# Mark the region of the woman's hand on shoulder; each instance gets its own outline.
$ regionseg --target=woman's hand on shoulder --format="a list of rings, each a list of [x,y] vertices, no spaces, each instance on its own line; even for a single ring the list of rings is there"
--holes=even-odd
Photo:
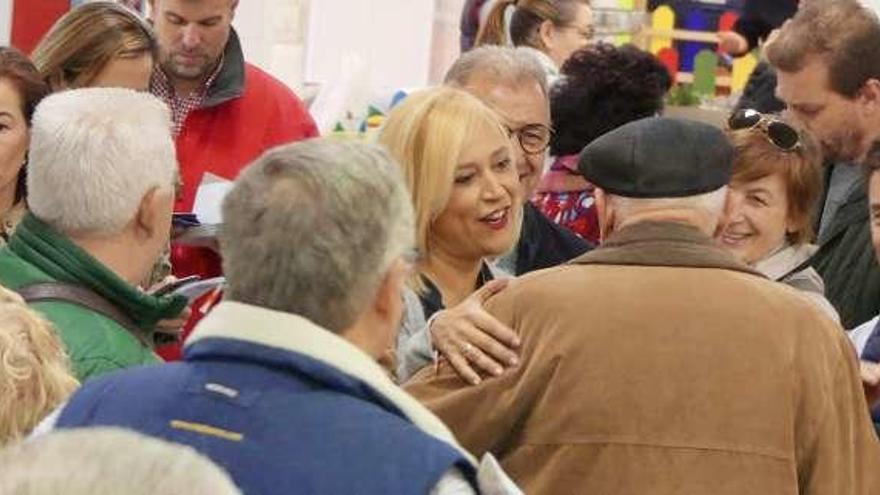
[[[519,338],[515,332],[486,311],[483,306],[490,297],[504,289],[507,285],[508,280],[493,280],[486,284],[458,305],[438,312],[432,320],[429,330],[433,347],[439,352],[441,358],[447,359],[458,374],[467,382],[475,385],[481,382],[480,371],[496,376],[502,374],[506,367],[518,365],[518,356],[516,350],[520,344]]]

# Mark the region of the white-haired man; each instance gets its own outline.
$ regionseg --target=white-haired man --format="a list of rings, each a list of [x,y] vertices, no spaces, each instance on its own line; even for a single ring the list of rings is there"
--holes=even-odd
[[[778,493],[866,495],[880,493],[880,447],[870,424],[857,361],[841,329],[797,291],[765,279],[714,245],[711,238],[724,212],[733,152],[723,133],[705,124],[654,117],[624,125],[585,147],[579,163],[580,172],[594,185],[603,243],[599,248],[565,265],[520,278],[486,304],[488,311],[518,331],[522,341],[520,367],[469,388],[446,366],[420,372],[406,387],[452,427],[464,446],[477,455],[493,451],[527,493],[605,493],[709,494]]]
[[[54,432],[7,447],[0,452],[0,495],[118,495],[123,493],[129,495],[241,495],[229,475],[204,456],[189,447],[164,441],[119,428],[84,428]]]
[[[167,106],[151,95],[123,89],[97,88],[66,91],[48,97],[37,107],[32,124],[27,183],[29,212],[0,255],[0,284],[19,292],[30,304],[54,323],[71,357],[75,373],[80,380],[117,369],[159,361],[152,350],[153,332],[158,321],[178,317],[187,302],[183,298],[155,298],[136,287],[146,277],[168,240],[177,170]]]
[[[384,151],[370,145],[316,140],[275,148],[241,174],[223,205],[224,226],[219,240],[228,282],[227,299],[204,318],[187,342],[182,363],[129,370],[88,382],[58,414],[56,426],[117,425],[192,445],[226,468],[245,493],[258,495],[285,492],[332,494],[466,494],[475,492],[476,472],[471,456],[461,449],[440,421],[393,384],[377,362],[393,344],[403,309],[401,291],[412,267],[413,210],[399,171]]]

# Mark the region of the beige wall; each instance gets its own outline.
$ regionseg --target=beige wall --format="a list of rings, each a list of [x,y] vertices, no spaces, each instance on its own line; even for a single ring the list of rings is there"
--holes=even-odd
[[[305,80],[307,31],[309,22],[309,2],[322,0],[244,0],[240,4],[235,21],[235,26],[241,35],[246,55],[250,61],[265,69],[295,89],[302,90]],[[459,17],[465,0],[408,0],[414,2],[431,2],[435,13],[433,23],[428,22],[430,41],[425,44],[424,56],[429,70],[423,75],[421,67],[413,67],[414,80],[430,83],[438,82],[458,55]],[[414,42],[395,35],[395,26],[390,24],[382,26],[372,26],[372,36],[381,37],[378,41],[392,44]],[[382,74],[385,68],[397,68],[398,61],[391,52],[370,62],[377,66],[372,69]],[[340,5],[350,2],[356,8],[368,2],[373,6],[383,3],[375,0],[341,0]],[[340,15],[346,15],[345,9],[340,9]],[[394,15],[380,16],[387,19]]]
[[[249,61],[265,69],[292,87],[298,89],[302,87],[303,63],[308,0],[245,0],[240,3],[234,24],[241,36],[246,56]]]
[[[430,71],[429,80],[432,83],[440,82],[448,69],[459,55],[460,47],[460,31],[459,27],[461,13],[466,0],[436,0]]]

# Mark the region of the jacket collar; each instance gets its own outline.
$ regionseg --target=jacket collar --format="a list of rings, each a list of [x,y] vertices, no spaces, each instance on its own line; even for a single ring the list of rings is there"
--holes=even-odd
[[[869,213],[866,182],[864,178],[859,178],[858,182],[850,191],[848,196],[838,208],[833,218],[831,219],[832,223],[817,241],[820,246],[839,235],[852,225],[866,222],[869,217]]]
[[[28,211],[18,226],[8,245],[9,250],[25,261],[36,267],[53,279],[82,286],[94,292],[110,302],[126,314],[140,327],[151,331],[159,320],[176,317],[188,303],[185,298],[178,296],[156,297],[148,294],[124,280],[65,236],[55,230]]]
[[[614,233],[596,249],[570,262],[576,264],[597,264],[681,267],[702,268],[715,268],[743,272],[764,278],[761,274],[734,259],[730,253],[714,245],[711,239],[696,228],[682,223],[670,222],[646,221],[627,226]]]
[[[459,445],[447,427],[432,413],[392,382],[383,368],[367,354],[346,340],[300,316],[236,302],[224,301],[212,310],[197,326],[187,341],[186,348],[211,338],[231,339],[305,355],[362,382],[401,411],[405,417],[425,433],[456,448],[472,465],[477,466],[474,457]]]
[[[209,88],[200,108],[214,107],[242,96],[244,92],[245,82],[245,62],[240,40],[235,30],[231,28],[229,39],[225,48],[221,69],[214,81]]]
[[[778,281],[795,271],[805,263],[817,250],[817,246],[809,244],[792,245],[786,242],[783,246],[755,264],[754,269],[774,281]]]

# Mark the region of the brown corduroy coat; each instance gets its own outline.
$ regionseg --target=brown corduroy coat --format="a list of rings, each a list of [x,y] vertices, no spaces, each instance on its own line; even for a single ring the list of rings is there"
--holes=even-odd
[[[653,222],[624,227],[601,247],[566,265],[522,277],[488,303],[486,308],[522,337],[521,365],[477,386],[467,386],[445,362],[438,370],[424,369],[405,387],[449,425],[463,445],[477,455],[492,451],[527,494],[644,495],[786,495],[791,494],[880,495],[880,447],[869,419],[855,355],[842,330],[796,290],[767,280],[737,262],[695,229],[681,224]]]

